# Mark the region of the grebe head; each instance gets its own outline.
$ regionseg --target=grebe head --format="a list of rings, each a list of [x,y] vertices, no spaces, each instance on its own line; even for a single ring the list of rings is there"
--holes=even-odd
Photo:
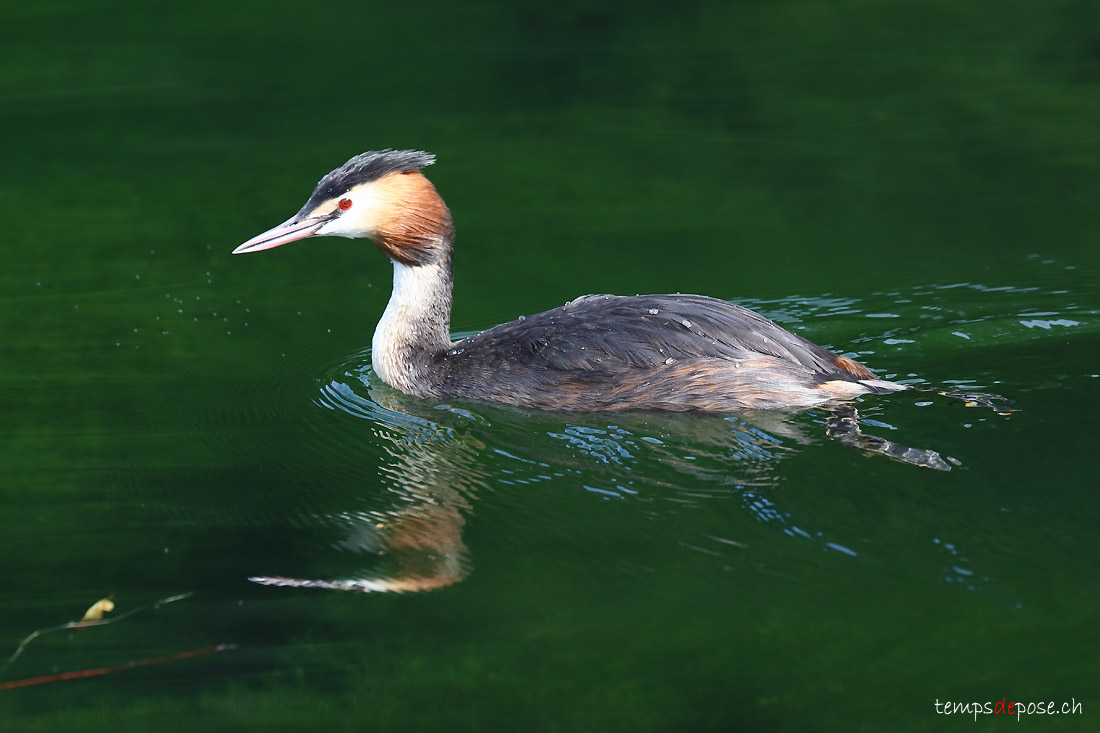
[[[436,261],[449,245],[454,233],[449,212],[432,185],[419,171],[435,161],[433,154],[411,150],[384,150],[359,154],[323,177],[303,207],[287,221],[250,239],[233,250],[233,254],[261,251],[305,238],[317,236],[339,236],[349,238],[370,238],[390,259],[405,265],[422,265]]]

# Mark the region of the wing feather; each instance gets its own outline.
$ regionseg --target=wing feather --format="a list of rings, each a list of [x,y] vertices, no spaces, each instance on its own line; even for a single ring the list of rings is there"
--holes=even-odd
[[[721,300],[697,295],[646,295],[634,296],[588,295],[541,314],[499,325],[455,344],[451,357],[461,360],[491,359],[496,364],[511,357],[545,369],[574,372],[615,373],[691,359],[722,359],[734,361],[766,355],[790,362],[817,374],[847,378],[853,377],[836,364],[837,355],[783,328],[748,309]]]

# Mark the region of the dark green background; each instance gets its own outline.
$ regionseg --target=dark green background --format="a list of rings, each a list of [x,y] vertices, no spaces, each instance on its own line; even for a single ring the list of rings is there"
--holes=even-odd
[[[119,613],[182,591],[195,596],[99,629],[43,636],[0,674],[1,682],[237,642],[238,650],[98,677],[0,692],[3,730],[388,729],[860,730],[999,729],[1010,720],[935,715],[935,700],[1082,701],[1083,715],[1028,719],[1029,730],[1090,730],[1096,707],[1100,503],[1095,492],[1100,166],[1100,6],[1092,2],[788,2],[761,3],[362,4],[71,2],[8,3],[0,12],[0,568],[0,640],[12,648],[32,630],[75,619],[96,600],[112,593]],[[474,404],[444,408],[395,395],[364,367],[373,326],[388,299],[390,268],[368,242],[322,239],[243,258],[228,255],[237,244],[294,213],[321,175],[356,153],[386,147],[428,149],[440,158],[428,173],[453,210],[458,230],[454,330],[467,333],[592,292],[700,292],[746,304],[815,340],[922,387],[983,389],[1015,400],[1011,417],[928,392],[887,395],[861,404],[867,431],[957,457],[964,465],[948,475],[863,456],[824,438],[821,410],[761,421],[535,414]],[[255,574],[341,577],[377,562],[340,544],[349,516],[459,498],[470,578],[430,594],[395,596],[269,588],[247,582]]]

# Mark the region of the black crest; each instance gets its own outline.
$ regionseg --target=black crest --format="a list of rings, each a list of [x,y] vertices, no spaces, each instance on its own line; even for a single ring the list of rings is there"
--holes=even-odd
[[[355,186],[378,179],[390,173],[418,170],[433,164],[436,160],[434,155],[423,151],[386,149],[379,151],[366,152],[353,157],[341,166],[322,177],[309,199],[299,213],[309,212],[323,201],[342,195]]]

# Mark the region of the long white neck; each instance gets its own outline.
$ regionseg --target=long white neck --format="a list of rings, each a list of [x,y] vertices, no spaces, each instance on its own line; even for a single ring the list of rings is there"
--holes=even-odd
[[[449,327],[452,304],[452,278],[450,252],[434,261],[423,265],[407,265],[394,261],[393,292],[384,313],[376,328],[372,342],[372,365],[374,370],[386,383],[405,393],[421,396],[431,396],[433,383],[429,374],[434,358],[451,346]]]

